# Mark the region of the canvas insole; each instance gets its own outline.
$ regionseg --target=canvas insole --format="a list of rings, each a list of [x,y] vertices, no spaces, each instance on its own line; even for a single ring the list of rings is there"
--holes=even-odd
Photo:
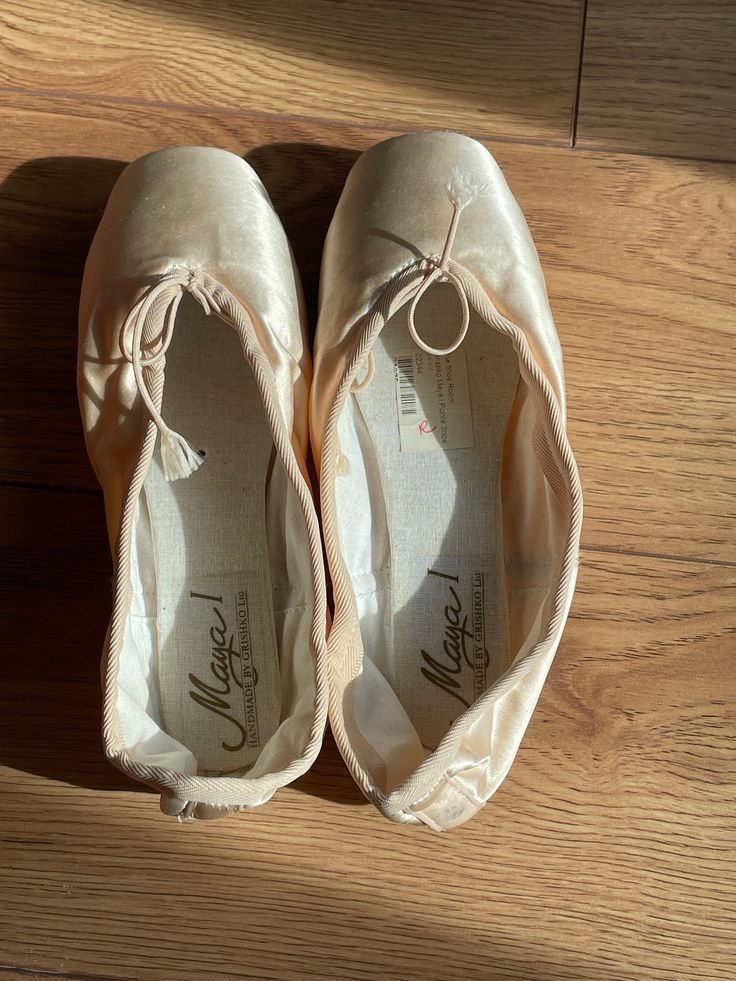
[[[158,447],[144,486],[151,524],[156,575],[158,655],[156,662],[163,728],[196,755],[199,773],[223,774],[251,766],[279,724],[281,691],[265,518],[267,477],[274,447],[257,387],[236,332],[186,297],[180,306],[173,340],[166,357],[166,377],[162,413],[166,423],[207,454],[203,466],[188,478],[167,483],[162,474]]]
[[[354,396],[349,415],[355,430],[349,462],[356,483],[363,480],[364,488],[349,492],[355,502],[370,488],[374,541],[347,559],[356,575],[365,651],[392,685],[425,747],[434,749],[453,721],[508,667],[507,606],[503,567],[500,467],[505,430],[519,378],[518,361],[511,342],[473,313],[466,340],[451,357],[431,357],[414,344],[407,330],[407,308],[402,309],[385,326],[374,347],[375,375],[365,391]],[[460,315],[452,286],[432,286],[418,308],[418,331],[433,347],[447,346]],[[350,528],[343,533],[343,549],[350,550]],[[365,461],[365,476],[361,478],[357,455]],[[388,537],[385,550],[375,543],[383,534]],[[351,446],[351,437],[342,426],[341,439]]]

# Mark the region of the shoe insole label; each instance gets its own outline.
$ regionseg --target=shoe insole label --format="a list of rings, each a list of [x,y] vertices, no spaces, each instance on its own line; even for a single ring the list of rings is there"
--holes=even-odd
[[[461,347],[449,355],[435,356],[415,348],[395,353],[393,357],[401,452],[422,452],[474,447],[473,428],[465,353]]]
[[[263,744],[278,724],[278,705],[279,672],[270,614],[261,577],[257,575],[225,573],[188,580],[177,615],[174,636],[181,688],[177,698],[168,697],[169,711],[174,705],[182,727],[189,735],[189,744],[207,768],[228,770],[258,756]]]
[[[425,746],[435,748],[455,719],[479,698],[503,669],[503,655],[506,624],[499,608],[499,581],[495,563],[486,557],[473,555],[405,555],[397,557],[393,572],[395,584],[401,588],[403,605],[393,619],[394,642],[406,655],[392,664],[392,681]]]
[[[421,673],[425,681],[457,702],[462,709],[469,707],[485,690],[487,672],[490,660],[486,636],[487,621],[486,568],[449,569],[446,562],[439,562],[436,567],[427,567],[423,595],[424,610],[414,609],[413,629]]]

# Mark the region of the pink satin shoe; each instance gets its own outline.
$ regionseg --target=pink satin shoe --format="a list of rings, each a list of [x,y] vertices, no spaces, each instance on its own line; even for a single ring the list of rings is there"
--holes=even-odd
[[[336,609],[327,647],[331,666],[330,721],[341,751],[359,787],[389,819],[444,830],[463,823],[485,805],[510,769],[557,649],[574,592],[582,516],[582,498],[576,465],[566,434],[562,358],[537,255],[525,221],[495,161],[482,145],[457,133],[415,133],[379,144],[360,157],[348,178],[329,231],[324,252],[311,413],[311,439],[319,467],[322,525]]]
[[[105,753],[126,774],[159,789],[166,814],[203,818],[258,806],[309,768],[321,745],[327,706],[325,627],[326,596],[319,526],[306,474],[307,406],[311,369],[298,276],[284,232],[258,176],[243,160],[222,150],[180,147],[152,154],[127,167],[113,191],[87,260],[80,308],[78,378],[80,404],[90,458],[103,489],[114,564],[113,611],[103,659]]]

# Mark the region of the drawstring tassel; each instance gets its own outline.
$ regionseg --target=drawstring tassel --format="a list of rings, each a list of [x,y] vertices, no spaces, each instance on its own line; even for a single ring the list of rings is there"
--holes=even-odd
[[[205,282],[193,271],[187,273],[181,272],[165,276],[152,286],[136,303],[123,324],[122,337],[132,332],[130,353],[123,348],[124,355],[132,365],[139,394],[145,404],[151,419],[159,430],[162,467],[166,481],[172,481],[187,478],[202,466],[205,454],[196,450],[180,435],[166,425],[160,413],[161,393],[163,378],[159,387],[157,405],[144,375],[144,367],[163,372],[165,356],[173,336],[175,318],[181,300],[185,292],[191,293],[208,314],[214,309]],[[144,356],[144,330],[149,321],[157,322],[154,313],[155,304],[163,296],[169,302],[163,321],[163,330],[158,351],[150,356]]]
[[[160,433],[160,444],[162,465],[165,478],[169,482],[189,477],[193,473],[200,468],[204,461],[204,456],[190,445],[184,437],[170,429],[166,428]]]

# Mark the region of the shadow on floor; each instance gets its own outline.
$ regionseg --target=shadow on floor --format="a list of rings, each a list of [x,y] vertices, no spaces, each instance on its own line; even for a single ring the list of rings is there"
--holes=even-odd
[[[64,967],[63,978],[170,977],[320,979],[404,979],[414,981],[586,981],[611,977],[631,978],[614,942],[600,947],[585,940],[605,926],[606,909],[595,903],[598,886],[574,867],[569,872],[582,899],[564,882],[552,881],[545,839],[537,849],[514,840],[514,813],[506,814],[505,831],[481,820],[444,836],[352,812],[330,822],[306,820],[303,810],[276,803],[265,825],[256,814],[180,825],[135,805],[113,807],[108,796],[77,799],[61,824],[36,815],[30,843],[19,829],[8,838],[5,858],[13,874],[6,877],[10,925],[22,899],[42,910],[9,935],[4,949],[7,961],[19,960],[26,969]],[[605,845],[587,844],[587,864],[605,860]],[[85,943],[70,945],[68,922],[73,921]],[[585,906],[585,887],[593,892],[592,910]],[[564,929],[550,926],[564,917]],[[626,910],[617,917],[627,927]]]
[[[111,565],[101,498],[84,449],[74,381],[79,290],[86,254],[112,187],[125,165],[119,161],[60,157],[32,160],[13,171],[0,188],[0,340],[5,355],[0,404],[7,431],[0,543],[7,656],[0,660],[0,763],[19,770],[94,789],[142,789],[109,766],[101,755],[99,661],[109,614]],[[277,145],[258,148],[248,155],[249,162],[260,172],[289,233],[296,256],[305,271],[305,288],[310,311],[315,311],[322,238],[354,153],[328,147]],[[363,803],[330,738],[314,769],[295,785],[305,793],[345,803]]]
[[[329,224],[347,175],[359,154],[355,151],[332,146],[304,143],[275,143],[257,147],[246,154],[245,158],[261,177],[289,238],[301,276],[307,305],[307,314],[312,336],[317,319],[317,304],[322,247]]]

